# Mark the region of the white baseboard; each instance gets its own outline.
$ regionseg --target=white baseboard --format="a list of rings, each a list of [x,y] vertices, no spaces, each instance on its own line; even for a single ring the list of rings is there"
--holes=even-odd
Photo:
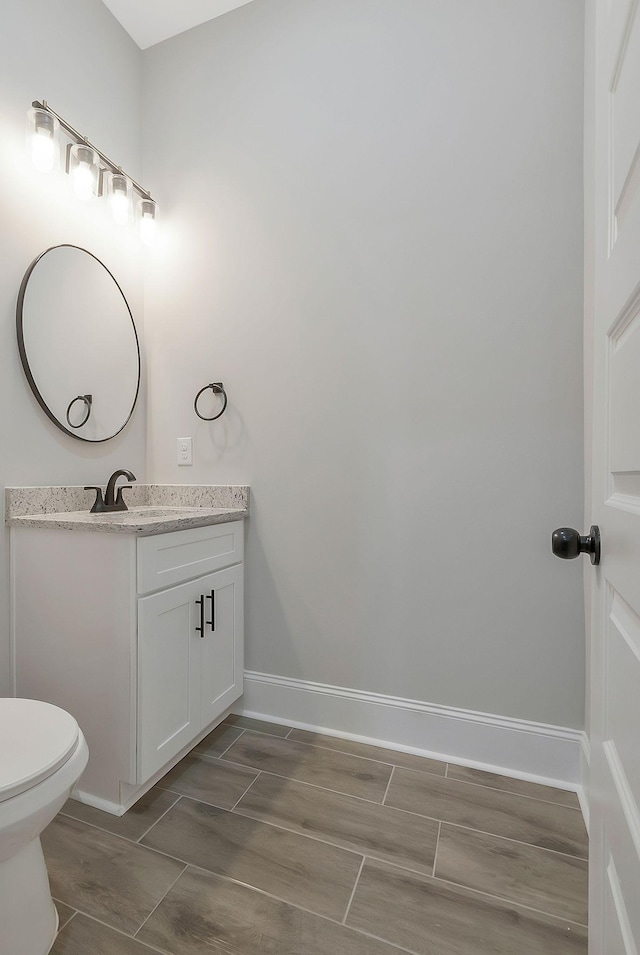
[[[94,808],[99,809],[112,815],[119,816],[123,815],[126,810],[119,804],[102,798],[90,793],[86,793],[81,790],[76,789],[72,793],[70,798]]]
[[[245,670],[243,696],[233,708],[234,712],[259,718],[479,768],[575,791],[582,787],[583,731],[355,690]]]

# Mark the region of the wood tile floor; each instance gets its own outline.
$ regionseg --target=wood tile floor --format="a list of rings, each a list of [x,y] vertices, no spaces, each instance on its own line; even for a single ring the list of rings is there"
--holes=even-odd
[[[70,800],[43,835],[42,841],[61,924],[52,955],[395,955],[402,952],[418,955],[587,955],[587,837],[575,794],[398,752],[239,717],[229,717],[121,819]]]

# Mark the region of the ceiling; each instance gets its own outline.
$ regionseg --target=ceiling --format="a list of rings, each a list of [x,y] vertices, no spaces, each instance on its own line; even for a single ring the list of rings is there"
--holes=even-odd
[[[146,48],[228,12],[247,3],[252,0],[103,0],[104,3],[142,50]]]

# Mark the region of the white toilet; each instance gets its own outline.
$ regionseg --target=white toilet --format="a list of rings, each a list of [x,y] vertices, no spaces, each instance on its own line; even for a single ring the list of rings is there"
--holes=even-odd
[[[0,955],[45,955],[53,945],[58,925],[58,917],[52,899],[39,835],[61,808],[86,767],[89,753],[85,739],[75,719],[65,711],[48,703],[25,699],[0,698]]]

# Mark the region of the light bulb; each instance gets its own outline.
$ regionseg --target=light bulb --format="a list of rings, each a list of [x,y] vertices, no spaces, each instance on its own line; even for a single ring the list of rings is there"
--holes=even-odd
[[[69,171],[74,195],[80,200],[87,201],[97,194],[99,170],[96,152],[89,146],[81,142],[70,147],[69,156]]]
[[[125,224],[129,221],[131,206],[131,183],[123,173],[115,172],[110,174],[108,181],[108,200],[114,220],[121,225]]]
[[[31,156],[33,164],[38,171],[43,172],[49,172],[54,168],[56,155],[56,145],[54,141],[46,130],[40,129],[34,132],[31,138]]]
[[[115,221],[121,225],[126,224],[129,216],[129,205],[127,196],[121,193],[117,193],[112,196],[110,201],[112,214]]]
[[[34,108],[28,111],[28,130],[29,150],[33,164],[39,172],[51,172],[55,167],[59,156],[58,137],[58,131],[59,125],[57,120],[49,111],[39,108]]]
[[[140,218],[139,225],[141,242],[146,245],[151,245],[155,239],[156,231],[156,221],[157,205],[154,200],[147,198],[143,198],[138,202]]]
[[[77,165],[71,174],[72,178],[73,191],[76,197],[84,201],[89,200],[93,194],[93,178],[89,164],[82,162]]]
[[[149,215],[143,215],[140,224],[140,234],[142,242],[146,245],[152,245],[155,238],[156,230],[156,222],[155,218]]]

